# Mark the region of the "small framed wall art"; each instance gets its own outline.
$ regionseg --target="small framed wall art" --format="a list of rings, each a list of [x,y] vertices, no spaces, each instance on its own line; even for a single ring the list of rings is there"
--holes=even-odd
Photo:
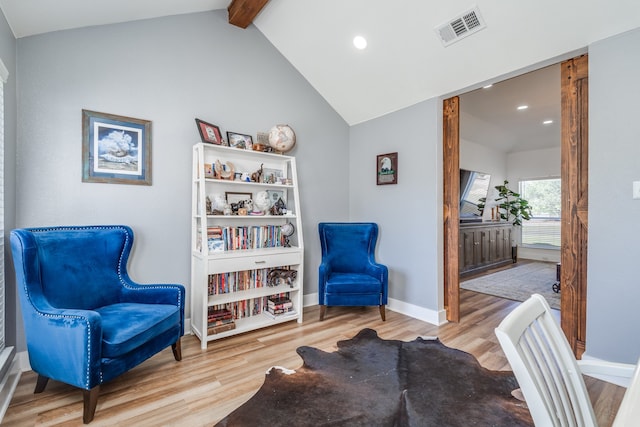
[[[147,185],[151,185],[151,121],[86,110],[82,109],[82,127],[83,139],[82,144],[83,182],[90,182]]]
[[[377,185],[397,184],[398,176],[398,152],[383,154],[377,156],[376,167],[376,173]]]
[[[196,118],[195,120],[202,142],[214,144],[219,145],[223,145],[223,141],[219,127],[215,125],[208,123]]]
[[[247,149],[252,150],[253,146],[253,141],[252,136],[233,132],[227,132],[228,142],[230,147],[233,147],[241,149]]]

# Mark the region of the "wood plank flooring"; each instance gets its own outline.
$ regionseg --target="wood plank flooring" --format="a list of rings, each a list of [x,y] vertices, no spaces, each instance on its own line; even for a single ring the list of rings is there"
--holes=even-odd
[[[329,307],[324,322],[318,322],[319,310],[317,306],[305,309],[303,325],[292,322],[208,343],[208,349],[202,352],[198,339],[191,335],[182,338],[183,361],[176,363],[169,348],[118,378],[102,386],[93,426],[211,426],[251,397],[263,383],[265,371],[274,364],[295,370],[303,362],[294,350],[301,345],[308,345],[327,351],[336,351],[336,341],[351,338],[363,328],[374,328],[382,339],[414,340],[417,336],[437,336],[445,345],[466,351],[474,355],[484,367],[494,370],[510,369],[493,331],[500,321],[519,303],[461,289],[461,322],[439,327],[387,310],[387,322],[381,322],[377,307],[353,308]],[[3,426],[82,426],[82,393],[70,386],[51,380],[43,393],[33,394],[36,378],[33,372],[23,374],[3,421]],[[586,378],[600,426],[610,426],[626,389],[602,381]]]

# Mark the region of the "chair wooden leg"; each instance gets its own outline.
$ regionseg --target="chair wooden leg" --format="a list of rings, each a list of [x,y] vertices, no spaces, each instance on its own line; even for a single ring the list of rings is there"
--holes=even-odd
[[[174,357],[176,361],[181,361],[182,357],[181,350],[181,340],[179,337],[176,343],[172,344],[172,349]]]
[[[379,307],[380,313],[382,320],[382,321],[386,321],[386,316],[385,305],[380,305]]]
[[[83,419],[83,423],[86,424],[90,423],[93,419],[95,414],[100,387],[99,385],[89,390],[83,389],[83,400],[84,406]]]
[[[320,305],[320,321],[323,321],[324,319],[325,314],[326,310],[326,305]]]
[[[35,387],[34,394],[43,392],[48,382],[49,378],[41,375],[38,375],[37,380],[37,382]]]

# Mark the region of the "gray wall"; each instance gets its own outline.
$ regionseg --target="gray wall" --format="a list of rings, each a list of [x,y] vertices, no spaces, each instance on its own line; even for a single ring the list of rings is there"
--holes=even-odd
[[[640,65],[640,28],[590,45],[589,52],[589,241],[588,266],[587,355],[603,359],[635,363],[640,355],[640,340],[636,329],[640,322],[640,286],[637,269],[639,249],[637,243],[640,239],[640,200],[632,200],[632,181],[640,181],[640,108],[638,104]]]
[[[317,266],[320,260],[316,223],[326,218],[348,219],[348,189],[344,182],[347,168],[349,127],[253,25],[244,31],[228,24],[225,10],[58,32],[19,39],[17,43],[20,97],[18,109],[17,192],[17,227],[68,224],[126,223],[134,228],[136,239],[129,265],[132,277],[141,282],[176,282],[185,284],[189,294],[190,266],[191,146],[200,140],[193,118],[197,117],[220,126],[224,134],[227,130],[254,135],[279,123],[288,123],[296,131],[298,144],[291,154],[297,158],[305,243],[305,294],[317,292]],[[86,109],[150,120],[152,125],[153,186],[124,185],[81,182],[81,109]],[[18,324],[19,350],[24,349],[20,318]]]
[[[433,322],[439,322],[442,315],[442,237],[441,233],[442,211],[442,184],[441,101],[432,99],[370,121],[351,127],[349,177],[350,199],[350,220],[378,222],[380,226],[377,255],[378,261],[387,265],[389,269],[389,295],[396,303],[403,302],[412,306],[397,307],[420,318]],[[398,185],[376,185],[376,155],[398,152]],[[425,308],[427,312],[420,313],[420,308]]]

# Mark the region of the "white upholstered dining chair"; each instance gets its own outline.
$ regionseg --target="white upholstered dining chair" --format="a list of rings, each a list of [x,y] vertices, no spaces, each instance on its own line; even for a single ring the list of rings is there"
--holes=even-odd
[[[596,419],[582,375],[628,378],[634,377],[634,381],[625,394],[614,425],[616,427],[637,425],[629,421],[638,422],[637,413],[638,401],[632,396],[638,396],[640,385],[636,384],[639,380],[640,374],[634,365],[591,360],[585,361],[575,359],[568,342],[544,297],[534,294],[510,313],[494,331],[506,355],[526,401],[536,426],[558,426],[597,427]]]

